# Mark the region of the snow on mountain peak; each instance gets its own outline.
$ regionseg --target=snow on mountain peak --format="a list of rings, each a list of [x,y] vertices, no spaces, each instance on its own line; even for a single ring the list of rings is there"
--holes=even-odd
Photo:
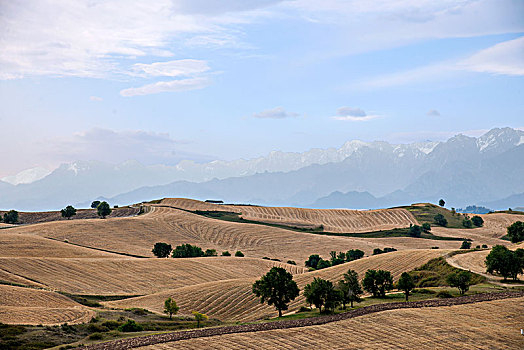
[[[45,177],[51,173],[49,170],[41,167],[37,167],[28,169],[22,171],[15,175],[7,176],[1,179],[3,181],[9,183],[13,185],[24,184],[28,184],[39,180]]]

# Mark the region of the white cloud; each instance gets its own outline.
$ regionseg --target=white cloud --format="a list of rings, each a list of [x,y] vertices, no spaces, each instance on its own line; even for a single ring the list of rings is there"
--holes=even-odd
[[[103,101],[103,98],[96,96],[90,96],[90,98],[88,98],[92,101],[97,102]]]
[[[524,75],[524,36],[519,38],[503,42],[478,52],[466,60],[459,63],[460,66],[467,70],[497,74],[508,75],[515,75],[520,76]]]
[[[341,107],[337,109],[337,115],[330,118],[337,120],[348,121],[368,121],[380,117],[377,115],[369,115],[363,110],[359,108],[345,107]]]
[[[281,119],[293,117],[297,117],[300,115],[299,114],[292,112],[288,112],[282,107],[274,107],[276,108],[265,110],[263,111],[258,113],[254,113],[253,116],[254,118],[267,119]]]
[[[157,62],[150,64],[137,63],[133,65],[133,70],[138,74],[143,74],[154,77],[163,76],[173,77],[182,76],[191,76],[211,70],[206,61],[191,59],[183,59],[181,60],[176,60],[164,62]]]
[[[437,117],[441,116],[440,112],[438,110],[433,109],[429,110],[426,114],[428,116],[433,117]]]
[[[129,97],[133,96],[153,94],[163,92],[178,92],[194,90],[201,89],[206,87],[210,85],[212,81],[209,77],[195,77],[197,78],[192,78],[168,81],[162,81],[149,84],[140,87],[134,88],[130,88],[120,91],[120,94],[125,97]]]

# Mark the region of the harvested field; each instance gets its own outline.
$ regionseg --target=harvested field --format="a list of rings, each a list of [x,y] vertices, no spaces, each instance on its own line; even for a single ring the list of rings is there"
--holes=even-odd
[[[523,219],[522,215],[498,213],[486,214],[480,215],[484,221],[483,227],[471,229],[450,229],[436,226],[432,228],[432,233],[439,236],[448,237],[461,237],[471,239],[473,246],[485,244],[491,247],[498,244],[503,245],[508,245],[512,244],[508,241],[500,239],[502,237],[507,234],[507,227],[517,221],[522,221]]]
[[[232,251],[241,250],[246,256],[278,258],[283,261],[292,260],[302,263],[310,254],[317,253],[327,258],[331,250],[344,251],[351,249],[360,249],[369,254],[376,248],[393,247],[397,249],[428,248],[435,246],[442,248],[459,248],[460,241],[441,241],[403,237],[375,239],[327,236],[293,231],[254,224],[247,224],[221,221],[171,208],[161,207],[154,207],[152,212],[140,216],[124,218],[76,220],[37,224],[8,229],[12,233],[36,234],[46,237],[51,237],[62,241],[66,239],[72,243],[104,249],[111,251],[146,256],[152,256],[151,250],[155,242],[165,242],[174,246],[186,243],[195,244],[205,249],[212,248],[220,252],[226,250]]]
[[[120,255],[113,254],[86,248],[75,246],[67,243],[44,238],[33,234],[14,234],[9,230],[4,231],[0,231],[0,257],[59,257],[63,258],[72,257],[80,258],[89,257],[109,257],[118,258]]]
[[[60,211],[50,211],[48,212],[19,212],[19,224],[31,224],[54,221],[66,221],[69,219],[62,217]],[[108,217],[114,218],[115,217],[126,217],[135,215],[139,212],[139,208],[135,207],[122,207],[120,208],[113,208],[111,213]],[[93,218],[98,218],[97,211],[94,209],[77,209],[76,215],[72,216],[70,220],[88,219]],[[3,215],[7,211],[0,211],[0,215]]]
[[[224,211],[228,211],[240,213],[242,218],[250,220],[294,226],[299,226],[318,227],[322,225],[325,231],[332,232],[341,232],[354,233],[393,229],[407,227],[411,224],[417,224],[418,222],[410,212],[404,209],[392,209],[370,210],[366,211],[342,209],[310,209],[287,207],[236,206],[234,205],[220,205],[179,198],[163,199],[161,205],[168,205],[188,210]]]
[[[70,323],[76,323],[87,322],[95,313],[70,299],[60,294],[49,291],[28,288],[0,285],[0,299],[2,302],[0,306],[0,322],[8,324],[60,324],[65,322]]]
[[[4,271],[36,281],[49,288],[73,294],[96,295],[137,295],[153,293],[163,290],[176,288],[218,280],[262,276],[273,266],[281,266],[293,273],[301,273],[306,271],[304,268],[278,262],[251,258],[219,257],[208,257],[204,258],[168,259],[146,259],[124,258],[111,259],[101,258],[63,259],[41,258],[0,258],[0,265]]]
[[[500,279],[502,278],[491,275],[486,272],[485,260],[487,256],[490,252],[490,250],[484,250],[480,251],[475,251],[462,254],[458,254],[447,258],[446,259],[450,265],[482,275],[487,277],[490,279]],[[518,276],[520,278],[524,277],[522,274]]]
[[[274,308],[264,304],[260,304],[259,300],[252,294],[251,287],[255,279],[234,279],[236,280],[220,281],[185,287],[150,295],[111,302],[107,302],[106,305],[119,308],[140,307],[153,311],[162,312],[163,301],[172,296],[180,307],[180,313],[189,314],[193,310],[206,313],[210,316],[229,321],[250,321],[276,315]],[[401,273],[422,265],[428,261],[445,253],[445,251],[433,250],[416,250],[414,251],[402,251],[383,254],[362,259],[325,269],[299,275],[294,278],[301,289],[315,277],[327,278],[336,281],[350,268],[356,270],[362,278],[366,270],[371,268],[390,270],[396,279]],[[295,301],[290,304],[290,310],[295,310],[304,304],[304,299],[301,294]]]
[[[524,339],[518,330],[524,321],[524,316],[521,311],[524,307],[524,297],[469,304],[441,307],[390,310],[326,324],[297,328],[219,335],[153,345],[137,348],[142,350],[161,349],[211,348],[216,349],[252,349],[256,345],[256,349],[298,349],[302,348],[335,349],[346,349],[350,348],[361,349],[396,348],[437,349],[516,349],[524,347]]]

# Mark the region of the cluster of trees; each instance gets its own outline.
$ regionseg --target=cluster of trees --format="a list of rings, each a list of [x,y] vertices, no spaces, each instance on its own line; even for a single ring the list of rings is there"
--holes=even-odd
[[[152,251],[155,256],[159,258],[168,258],[170,255],[174,258],[202,257],[210,257],[218,255],[216,249],[207,249],[204,251],[199,247],[195,245],[187,244],[183,244],[175,247],[174,251],[171,245],[163,242],[156,242],[152,250]],[[241,251],[237,251],[235,254],[236,257],[243,257],[244,255]],[[222,256],[231,256],[231,254],[227,251],[222,252]]]
[[[330,251],[330,260],[325,260],[317,254],[310,255],[308,259],[305,262],[305,266],[314,269],[321,269],[341,264],[362,258],[364,255],[364,251],[357,249],[353,249],[346,252],[346,253],[342,252]]]
[[[375,248],[373,251],[373,255],[376,255],[386,253],[397,251],[398,250],[392,247],[385,247],[383,250],[379,248]]]
[[[18,223],[19,218],[19,214],[18,211],[14,210],[11,210],[6,213],[4,213],[3,218],[3,222],[9,224],[14,224]],[[2,221],[2,217],[0,215],[0,222]]]
[[[462,225],[466,228],[471,228],[474,226],[478,227],[482,227],[484,222],[484,221],[481,216],[476,215],[474,216],[470,219],[468,215],[466,214],[464,220],[463,218]]]
[[[96,200],[91,203],[91,208],[96,209],[97,211],[98,216],[102,217],[100,218],[104,218],[107,216],[111,214],[112,210],[109,204],[105,201],[100,201]]]
[[[488,273],[496,273],[502,276],[505,282],[509,276],[514,280],[517,280],[519,274],[523,274],[524,264],[524,249],[520,248],[514,251],[509,250],[507,247],[500,245],[496,245],[491,250],[485,261]]]
[[[168,314],[170,319],[172,319],[172,316],[177,314],[180,308],[179,307],[176,302],[176,301],[171,298],[169,298],[165,300],[164,305],[164,313]],[[194,316],[197,323],[197,328],[199,328],[201,322],[208,319],[208,316],[202,313],[200,313],[196,311],[191,311]]]

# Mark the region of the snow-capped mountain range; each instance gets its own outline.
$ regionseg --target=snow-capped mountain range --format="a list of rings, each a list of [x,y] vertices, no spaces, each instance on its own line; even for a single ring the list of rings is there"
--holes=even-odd
[[[166,196],[188,196],[200,198],[219,197],[229,201],[255,202],[261,204],[306,205],[337,191],[337,203],[342,205],[340,193],[366,192],[378,197],[389,196],[384,206],[419,200],[448,191],[459,202],[462,195],[464,203],[456,206],[496,200],[524,192],[524,174],[523,167],[524,131],[508,128],[496,128],[477,138],[457,135],[444,142],[426,142],[406,144],[391,144],[383,141],[365,142],[357,140],[349,141],[339,148],[314,149],[301,153],[274,151],[266,156],[247,160],[201,162],[183,161],[175,166],[158,165],[146,166],[132,160],[116,165],[93,161],[79,161],[62,165],[50,173],[42,168],[30,169],[13,176],[5,177],[0,182],[0,208],[26,210],[58,209],[68,204],[86,203],[98,197],[112,198],[114,204],[124,204]],[[465,192],[458,187],[467,176],[468,183],[486,187],[481,194],[474,190]],[[323,206],[329,206],[329,200],[323,199]],[[497,163],[495,168],[486,167],[492,163]],[[348,200],[348,206],[355,207],[354,203]],[[500,174],[503,170],[511,174]],[[504,177],[505,183],[499,184]]]

